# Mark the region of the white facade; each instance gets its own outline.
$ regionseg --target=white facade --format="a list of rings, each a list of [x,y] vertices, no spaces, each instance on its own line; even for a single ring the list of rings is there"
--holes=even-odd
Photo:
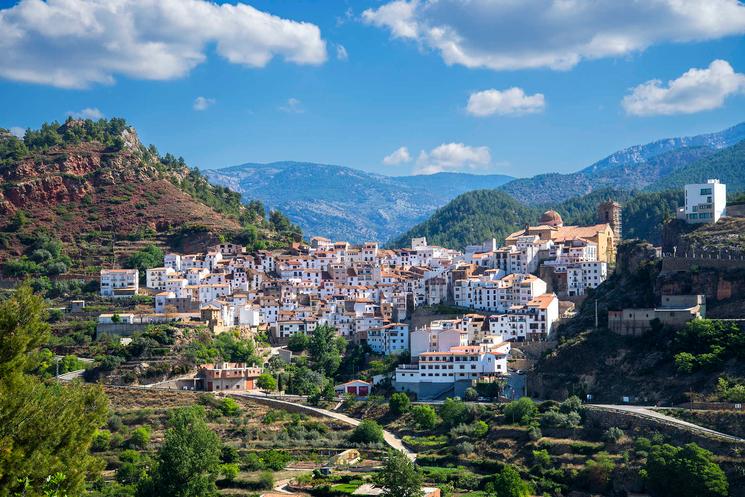
[[[409,350],[409,329],[408,325],[399,323],[394,323],[378,328],[371,329],[367,331],[367,344],[374,353],[382,355],[396,355],[401,354]]]
[[[684,213],[686,222],[691,224],[702,223],[716,223],[726,212],[726,185],[720,182],[716,179],[709,179],[706,183],[698,184],[689,184],[685,185],[685,204]]]
[[[137,269],[102,269],[100,272],[100,295],[103,297],[129,297],[137,294],[139,287],[139,273]]]

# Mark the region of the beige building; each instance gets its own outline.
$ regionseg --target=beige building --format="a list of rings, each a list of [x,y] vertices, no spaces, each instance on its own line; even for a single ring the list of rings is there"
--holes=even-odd
[[[608,329],[616,334],[637,336],[653,329],[651,324],[656,318],[663,325],[681,329],[688,322],[698,318],[705,318],[706,311],[705,295],[667,295],[662,297],[661,305],[657,308],[645,308],[614,310],[608,310]]]
[[[552,241],[558,244],[567,242],[571,240],[580,239],[597,244],[597,260],[609,263],[615,263],[616,248],[618,240],[609,223],[603,223],[587,226],[565,226],[561,217],[556,211],[546,211],[539,219],[539,225],[529,227],[511,234],[505,240],[505,246],[517,245],[519,237],[530,235],[537,235],[541,241]]]

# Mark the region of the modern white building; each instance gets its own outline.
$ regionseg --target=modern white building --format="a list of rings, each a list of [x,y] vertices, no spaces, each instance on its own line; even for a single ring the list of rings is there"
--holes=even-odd
[[[705,223],[716,223],[726,212],[726,184],[720,183],[719,179],[709,179],[706,183],[685,185],[685,200],[684,215],[686,222],[690,224]]]
[[[419,400],[435,399],[455,395],[461,395],[475,381],[487,381],[507,374],[507,360],[511,345],[495,336],[493,340],[476,345],[456,346],[445,352],[426,352],[421,354],[417,363],[398,366],[395,372],[395,388],[400,391],[415,393]]]
[[[367,344],[374,353],[384,355],[398,355],[406,352],[409,348],[409,329],[408,325],[399,323],[393,323],[380,327],[367,330]]]
[[[111,297],[115,298],[122,297],[132,297],[138,293],[139,285],[139,271],[136,269],[102,269],[100,272],[100,295],[103,297]]]

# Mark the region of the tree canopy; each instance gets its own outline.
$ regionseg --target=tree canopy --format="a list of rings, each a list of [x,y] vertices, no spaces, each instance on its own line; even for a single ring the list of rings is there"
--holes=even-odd
[[[396,450],[389,450],[384,460],[382,469],[375,474],[373,480],[376,486],[381,487],[384,491],[383,495],[387,497],[422,497],[422,479],[413,462],[408,459],[404,453]]]

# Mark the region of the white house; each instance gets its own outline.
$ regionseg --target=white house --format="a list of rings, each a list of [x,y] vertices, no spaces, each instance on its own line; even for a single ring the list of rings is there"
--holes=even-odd
[[[698,184],[689,184],[685,185],[685,200],[684,215],[686,222],[690,224],[703,223],[716,223],[726,212],[726,184],[720,183],[719,179],[708,179],[706,183]]]
[[[381,327],[367,330],[367,344],[374,353],[384,355],[395,355],[403,353],[409,349],[409,329],[408,325],[399,323],[394,323]]]
[[[138,293],[139,285],[139,273],[137,269],[102,269],[100,272],[100,295],[103,297],[130,297]]]

